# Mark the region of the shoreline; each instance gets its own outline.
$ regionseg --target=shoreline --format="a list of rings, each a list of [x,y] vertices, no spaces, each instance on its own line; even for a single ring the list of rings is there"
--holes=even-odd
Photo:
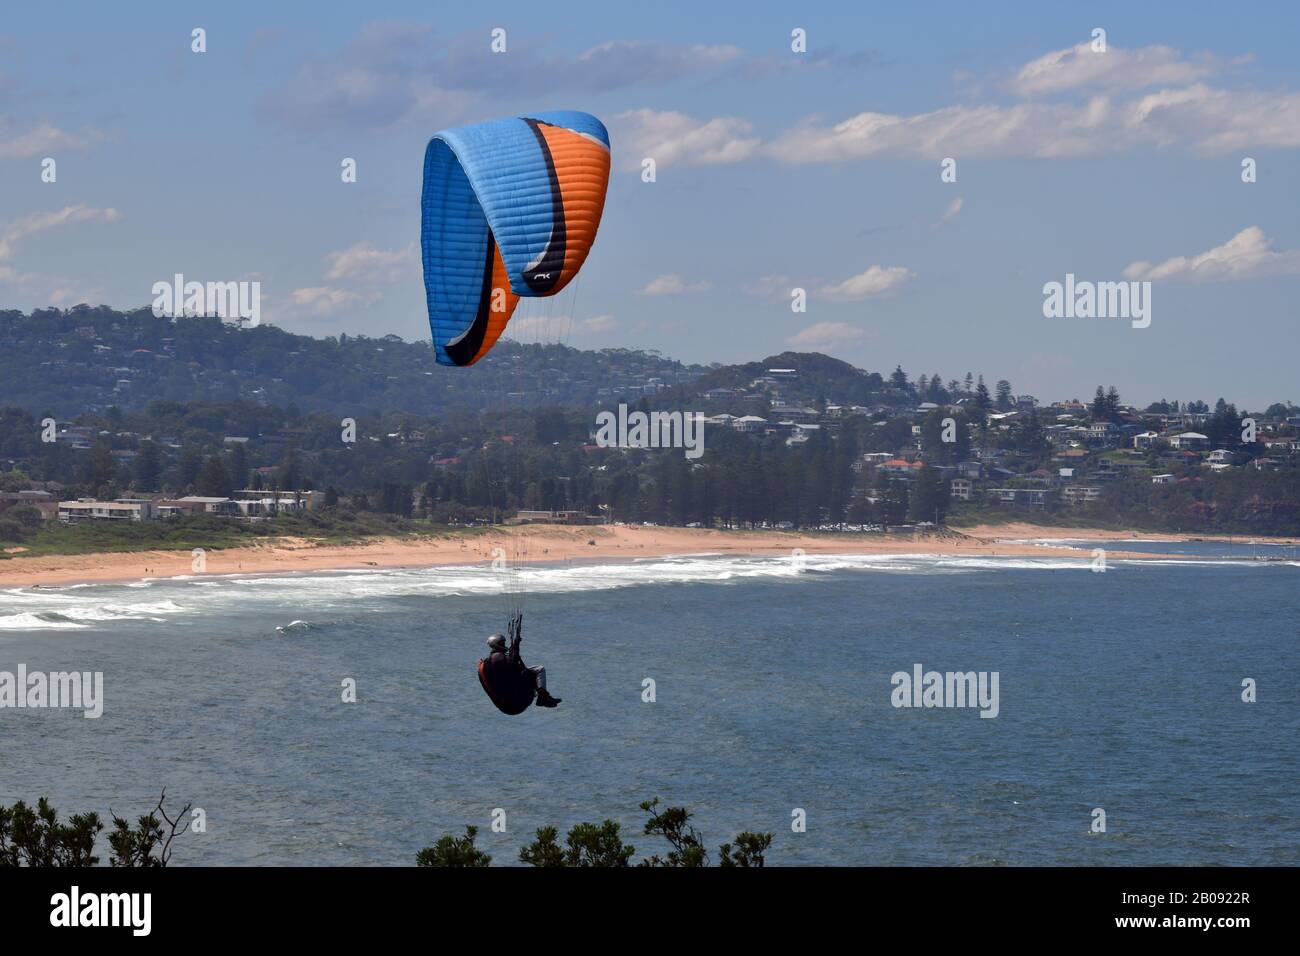
[[[205,571],[194,571],[190,550],[97,553],[13,558],[0,565],[0,588],[61,587],[76,584],[116,584],[199,575],[260,575],[316,571],[413,568],[440,565],[467,565],[491,561],[497,547],[505,557],[522,562],[611,561],[699,554],[761,556],[789,553],[798,547],[809,554],[921,554],[940,556],[1037,557],[1090,558],[1082,549],[1030,542],[1068,539],[1097,542],[1132,540],[1173,542],[1229,540],[1229,536],[1187,535],[1050,527],[1013,523],[906,536],[877,533],[815,533],[776,531],[732,531],[632,525],[568,526],[531,525],[516,529],[409,538],[377,538],[353,544],[323,544],[301,538],[272,539],[246,547],[208,550]],[[1170,559],[1176,556],[1114,550],[1108,555],[1114,559]],[[1294,544],[1296,539],[1269,539],[1272,544]]]

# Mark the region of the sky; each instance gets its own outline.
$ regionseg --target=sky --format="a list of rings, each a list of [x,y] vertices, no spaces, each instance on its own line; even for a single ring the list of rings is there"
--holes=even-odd
[[[614,165],[600,234],[566,308],[565,342],[579,348],[649,348],[690,363],[753,361],[788,349],[825,352],[864,368],[962,379],[968,370],[1045,400],[1090,397],[1097,384],[1116,385],[1127,402],[1226,398],[1246,409],[1300,397],[1296,381],[1300,236],[1300,4],[1053,4],[699,3],[549,3],[426,3],[81,3],[11,6],[0,24],[0,308],[149,305],[153,284],[182,272],[189,280],[261,282],[263,320],[298,333],[429,336],[418,250],[421,165],[426,142],[439,129],[549,109],[578,109],[598,115],[610,130]],[[1044,286],[1070,275],[1090,282],[1150,282],[1150,319],[1045,317]],[[342,182],[343,159],[357,161],[357,183]],[[192,52],[193,29],[205,30],[206,52]],[[505,52],[492,52],[492,30],[505,30]],[[55,159],[55,182],[42,181],[43,160]],[[955,182],[942,176],[944,159],[955,160]],[[654,182],[642,178],[644,159],[655,161]]]

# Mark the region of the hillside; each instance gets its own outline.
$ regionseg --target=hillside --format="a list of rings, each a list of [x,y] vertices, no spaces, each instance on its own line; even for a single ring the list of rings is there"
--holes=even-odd
[[[80,306],[69,310],[0,311],[0,404],[65,418],[115,407],[127,411],[143,409],[150,401],[240,403],[353,416],[391,412],[429,413],[451,408],[488,408],[512,405],[589,405],[614,396],[635,399],[693,381],[704,371],[651,353],[617,349],[582,351],[558,345],[521,345],[505,340],[470,372],[436,365],[429,342],[406,342],[398,337],[339,336],[320,339],[293,334],[269,325],[246,329],[211,318],[159,319],[146,309],[122,313],[105,307]]]

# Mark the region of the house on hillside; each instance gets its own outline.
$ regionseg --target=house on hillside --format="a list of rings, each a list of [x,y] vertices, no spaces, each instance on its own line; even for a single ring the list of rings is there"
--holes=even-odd
[[[1169,443],[1172,448],[1185,451],[1198,451],[1208,449],[1210,442],[1208,437],[1201,433],[1188,431],[1174,435],[1169,439]]]

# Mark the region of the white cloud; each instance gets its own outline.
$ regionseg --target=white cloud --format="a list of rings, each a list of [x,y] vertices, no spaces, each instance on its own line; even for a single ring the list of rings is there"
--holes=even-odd
[[[1099,95],[1081,103],[1024,103],[1012,105],[957,106],[909,116],[864,112],[829,127],[811,121],[784,133],[763,150],[778,161],[791,164],[852,161],[880,156],[901,156],[937,161],[937,157],[1000,158],[1011,157],[1064,158],[1116,153],[1144,146],[1161,148],[1183,146],[1214,155],[1243,148],[1300,147],[1300,93],[1218,90],[1199,84],[1182,89],[1159,91],[1127,101]]]
[[[1144,96],[1128,106],[1122,117],[1124,128],[1164,146],[1185,142],[1203,153],[1220,154],[1245,148],[1300,147],[1300,93],[1219,90],[1199,84],[1184,89],[1161,91]]]
[[[668,295],[703,292],[710,288],[710,283],[706,281],[688,283],[679,276],[674,274],[667,274],[656,277],[640,290],[638,294],[647,296]]]
[[[616,327],[617,323],[613,315],[603,314],[580,321],[580,327],[583,331],[593,333],[601,333],[611,331]]]
[[[752,127],[747,121],[733,117],[722,117],[709,120],[699,120],[679,112],[642,109],[619,113],[614,119],[615,137],[620,144],[620,152],[628,156],[630,165],[639,166],[643,158],[653,158],[658,166],[686,166],[734,163],[749,158],[759,146],[759,138],[751,135]]]
[[[94,129],[75,134],[47,123],[43,123],[21,134],[13,134],[0,127],[0,159],[27,159],[62,152],[84,151],[104,137]]]
[[[65,308],[82,303],[88,304],[105,301],[103,291],[97,288],[89,289],[65,285],[52,288],[48,295],[49,305]]]
[[[1300,91],[1213,88],[1203,80],[1250,57],[1227,62],[1207,55],[1188,58],[1165,46],[1151,46],[1133,50],[1110,47],[1106,53],[1095,53],[1084,43],[1076,48],[1055,51],[1022,66],[1009,86],[1018,101],[963,104],[912,114],[891,114],[865,110],[831,125],[811,116],[757,150],[788,164],[843,162],[886,156],[936,160],[944,156],[975,158],[1063,158],[1119,153],[1138,148],[1184,147],[1213,155],[1245,148],[1300,147]],[[1042,94],[1073,94],[1049,101],[1035,98]]]
[[[748,294],[770,299],[784,299],[789,300],[798,284],[788,276],[783,274],[774,274],[761,277],[747,286],[744,291]]]
[[[915,274],[906,268],[899,266],[886,267],[874,265],[865,271],[836,284],[823,287],[820,291],[821,295],[829,299],[843,301],[856,301],[893,292],[910,279],[915,278]]]
[[[958,215],[961,211],[964,205],[964,201],[962,197],[957,197],[951,201],[948,207],[943,215],[940,219],[938,224],[946,223]]]
[[[1009,86],[1019,96],[1057,93],[1088,87],[1111,90],[1134,90],[1159,85],[1178,85],[1194,82],[1220,70],[1223,65],[1215,58],[1205,55],[1192,60],[1183,58],[1176,50],[1160,44],[1136,49],[1122,49],[1109,45],[1104,52],[1095,52],[1086,41],[1071,48],[1050,52],[1022,66]]]
[[[16,245],[23,238],[48,229],[86,222],[116,222],[121,218],[120,213],[114,208],[96,208],[78,204],[55,211],[34,214],[0,225],[0,262],[13,257]]]
[[[335,314],[343,310],[360,307],[371,304],[381,297],[375,293],[367,295],[333,287],[308,287],[294,290],[290,295],[288,306],[285,311],[292,315],[320,317]]]
[[[412,243],[403,249],[391,250],[377,249],[366,241],[361,241],[343,250],[329,253],[326,258],[332,263],[325,277],[330,280],[354,280],[372,282],[391,282],[407,277],[418,260],[416,244]]]
[[[865,337],[865,331],[845,323],[833,322],[819,322],[786,339],[787,344],[797,347],[819,350],[833,348],[850,344],[858,341]]]
[[[1300,250],[1276,252],[1269,248],[1270,242],[1258,225],[1243,230],[1221,245],[1192,257],[1176,256],[1156,265],[1145,261],[1133,262],[1123,272],[1128,280],[1221,281],[1245,280],[1270,276],[1300,274]]]
[[[558,342],[562,327],[560,321],[553,316],[542,313],[533,313],[525,314],[517,310],[507,324],[504,336],[519,341],[548,342]]]

